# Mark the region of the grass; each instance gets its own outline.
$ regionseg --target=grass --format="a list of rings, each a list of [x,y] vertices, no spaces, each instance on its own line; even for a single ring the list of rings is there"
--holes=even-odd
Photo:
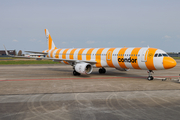
[[[172,57],[175,59],[180,59],[180,57]]]
[[[18,58],[6,57],[0,57],[0,59],[20,59]]]
[[[20,65],[25,64],[59,64],[59,62],[54,62],[51,60],[0,60],[0,65],[18,65],[22,64]]]

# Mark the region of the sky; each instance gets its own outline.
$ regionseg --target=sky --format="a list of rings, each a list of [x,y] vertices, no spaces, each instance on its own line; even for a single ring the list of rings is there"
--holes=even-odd
[[[53,40],[57,48],[76,48],[105,47],[147,47],[147,46],[161,49],[167,52],[180,52],[180,0],[31,0],[27,1],[23,0],[0,0],[0,50],[3,50],[3,43],[8,50],[25,51],[31,50],[32,51],[42,51],[47,49],[47,41],[46,41],[44,29],[48,29]]]

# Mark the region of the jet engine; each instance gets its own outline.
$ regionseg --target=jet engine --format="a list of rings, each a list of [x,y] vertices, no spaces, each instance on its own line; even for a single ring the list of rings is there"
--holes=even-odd
[[[93,68],[91,64],[87,63],[79,63],[75,65],[75,71],[82,74],[90,74],[92,72]]]

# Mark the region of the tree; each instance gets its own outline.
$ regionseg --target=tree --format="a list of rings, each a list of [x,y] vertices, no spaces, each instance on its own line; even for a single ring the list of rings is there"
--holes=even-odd
[[[22,51],[20,50],[19,49],[18,56],[22,56]]]

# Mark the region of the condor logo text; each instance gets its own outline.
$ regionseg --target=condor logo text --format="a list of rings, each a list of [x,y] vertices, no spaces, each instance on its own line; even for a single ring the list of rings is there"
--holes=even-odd
[[[123,62],[136,63],[137,61],[137,59],[131,59],[131,57],[129,58],[118,58],[118,62]]]

